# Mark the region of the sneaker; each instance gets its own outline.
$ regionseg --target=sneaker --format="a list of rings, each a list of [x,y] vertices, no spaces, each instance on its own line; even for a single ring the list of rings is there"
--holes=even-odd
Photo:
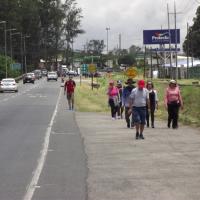
[[[155,128],[153,124],[152,127],[153,128]]]
[[[141,139],[144,139],[144,137],[142,133],[139,135],[140,140]]]
[[[136,140],[139,139],[139,133],[136,133]]]

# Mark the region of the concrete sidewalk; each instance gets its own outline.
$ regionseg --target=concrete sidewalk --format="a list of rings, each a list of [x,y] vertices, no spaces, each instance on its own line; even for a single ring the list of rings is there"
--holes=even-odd
[[[112,121],[108,115],[93,113],[82,113],[76,112],[76,120],[84,140],[85,150],[88,157],[88,166],[89,170],[88,179],[88,200],[200,200],[200,134],[199,129],[193,129],[189,127],[181,126],[176,130],[166,128],[166,123],[160,122],[155,123],[156,129],[145,128],[144,135],[146,140],[135,140],[135,129],[127,129],[124,120],[118,120]]]

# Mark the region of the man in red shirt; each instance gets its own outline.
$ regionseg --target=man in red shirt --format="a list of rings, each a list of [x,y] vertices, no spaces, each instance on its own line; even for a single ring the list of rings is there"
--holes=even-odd
[[[74,108],[74,92],[76,85],[75,81],[73,79],[72,81],[72,76],[69,76],[69,79],[65,82],[64,89],[64,96],[66,93],[66,95],[68,102],[69,110],[73,110]]]

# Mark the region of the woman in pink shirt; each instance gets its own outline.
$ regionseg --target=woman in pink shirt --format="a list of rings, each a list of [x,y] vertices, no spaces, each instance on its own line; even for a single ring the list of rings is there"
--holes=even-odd
[[[107,92],[108,98],[108,102],[111,108],[111,113],[112,119],[116,119],[116,114],[118,109],[119,103],[119,91],[117,87],[115,85],[114,87],[114,82],[112,79],[109,83],[108,91]]]
[[[168,128],[170,128],[171,127],[171,123],[172,121],[172,128],[174,129],[178,128],[178,120],[179,108],[183,109],[183,103],[182,98],[180,92],[180,90],[175,80],[171,80],[169,83],[169,87],[166,90],[164,100],[166,109],[168,110]]]

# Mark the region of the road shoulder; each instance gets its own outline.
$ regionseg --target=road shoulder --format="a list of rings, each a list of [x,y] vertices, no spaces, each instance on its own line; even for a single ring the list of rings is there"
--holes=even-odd
[[[176,130],[168,129],[165,123],[158,121],[155,129],[149,128],[144,130],[145,140],[135,140],[135,129],[126,129],[124,120],[118,120],[112,121],[109,116],[104,114],[90,113],[82,113],[76,112],[76,120],[83,138],[84,138],[85,150],[88,157],[88,166],[89,170],[88,179],[88,200],[106,200],[111,199],[120,200],[124,199],[129,200],[141,200],[145,199],[152,200],[160,199],[165,200],[195,200],[200,199],[200,193],[199,189],[200,179],[200,134],[199,129],[194,129],[189,127],[183,126]]]

